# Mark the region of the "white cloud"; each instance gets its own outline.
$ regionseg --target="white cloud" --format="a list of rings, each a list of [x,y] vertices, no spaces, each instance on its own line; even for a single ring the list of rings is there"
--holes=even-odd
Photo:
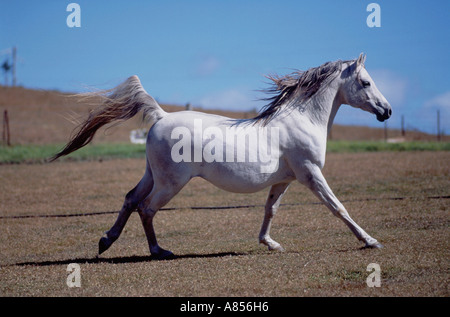
[[[447,125],[447,130],[448,128],[448,118],[450,118],[450,91],[446,92],[436,96],[435,97],[430,99],[424,103],[424,108],[426,111],[426,113],[431,113],[435,114],[438,109],[440,113],[441,124],[444,126]]]
[[[242,89],[234,88],[214,93],[201,97],[198,101],[194,103],[204,108],[209,109],[234,110],[240,110],[247,111],[258,107],[255,101],[255,96],[251,95],[251,92],[247,93]]]
[[[218,58],[214,56],[208,55],[210,56],[203,56],[197,64],[196,69],[195,71],[197,75],[202,76],[202,77],[209,76],[218,70],[221,64],[221,63]]]
[[[404,105],[406,100],[408,84],[408,80],[404,78],[389,70],[382,69],[380,70],[374,70],[369,72],[376,85],[379,90],[385,97],[391,105],[392,107],[396,108],[400,107]]]
[[[425,107],[430,108],[440,108],[448,111],[450,108],[450,91],[448,91],[433,98],[425,102]]]

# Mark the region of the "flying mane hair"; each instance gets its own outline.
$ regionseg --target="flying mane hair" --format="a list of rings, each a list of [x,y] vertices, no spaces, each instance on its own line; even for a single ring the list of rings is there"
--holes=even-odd
[[[264,91],[270,94],[274,94],[273,97],[263,99],[271,102],[262,108],[259,114],[251,120],[253,124],[260,123],[265,125],[277,115],[282,108],[291,108],[299,104],[308,100],[317,93],[320,89],[331,81],[342,67],[342,64],[354,62],[355,60],[342,61],[341,59],[333,62],[327,62],[317,67],[311,68],[305,71],[297,70],[290,74],[281,77],[274,75],[265,77],[272,81],[272,86]]]

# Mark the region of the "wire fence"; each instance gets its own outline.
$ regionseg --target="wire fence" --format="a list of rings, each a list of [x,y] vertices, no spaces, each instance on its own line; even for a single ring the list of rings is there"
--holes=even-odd
[[[79,217],[94,216],[119,213],[119,211],[99,211],[101,212],[79,213],[57,214],[30,215],[8,216],[0,216],[0,219],[13,219],[36,218],[56,218]],[[251,205],[217,206],[202,206],[180,207],[175,207],[161,208],[160,211],[189,210],[216,210],[239,209],[264,208],[265,204],[251,204]],[[367,198],[341,200],[342,203],[369,201],[393,200],[398,201],[398,200],[417,199],[421,197],[414,196],[416,197],[401,196],[399,197]],[[324,203],[318,202],[304,202],[284,204],[280,204],[280,206],[291,206],[314,205],[320,205]],[[450,195],[441,195],[439,196],[426,196],[421,199],[428,199],[426,200],[435,199],[450,199]]]
[[[435,109],[418,114],[414,113],[402,113],[394,111],[393,117],[383,123],[378,122],[372,114],[347,106],[343,106],[337,114],[329,138],[333,140],[383,140],[387,142],[422,141],[439,141],[450,142],[450,136],[449,132],[450,126],[450,109]],[[11,146],[11,144],[24,143],[23,139],[28,136],[30,129],[17,130],[20,120],[17,110],[9,112],[7,109],[1,109],[2,119],[2,136],[1,145]],[[231,112],[216,110],[210,110],[198,108],[188,103],[185,108],[189,110],[193,110],[204,111],[228,116],[244,118],[254,118],[258,112],[254,110],[238,112]],[[60,129],[61,125],[54,120],[47,123],[54,129]],[[182,106],[178,106],[174,111],[182,110]],[[15,137],[11,141],[11,135]]]
[[[409,113],[396,113],[388,120],[383,123],[376,121],[373,115],[354,109],[349,109],[342,106],[336,117],[332,131],[331,139],[346,139],[350,140],[359,139],[384,139],[385,141],[392,140],[400,142],[405,141],[419,140],[426,141],[443,141],[450,142],[450,137],[448,134],[449,124],[449,111],[446,109],[437,109],[419,114]],[[363,130],[349,129],[348,133],[343,133],[343,129],[335,126],[344,126],[349,127],[354,126],[370,128],[371,130],[364,132]]]
[[[450,130],[450,109],[433,109],[417,113],[413,111],[408,112],[395,109],[392,117],[383,123],[377,121],[374,115],[348,106],[342,106],[338,112],[334,121],[334,126],[339,126],[339,128],[333,127],[332,132],[331,139],[353,140],[357,139],[364,140],[370,140],[374,139],[379,140],[386,140],[395,138],[399,141],[423,140],[424,141],[450,141],[449,128]],[[259,113],[257,109],[242,112],[242,117],[246,119],[255,117]],[[187,102],[185,110],[194,110],[203,111],[207,109],[198,108]],[[358,128],[371,128],[365,133]],[[343,133],[343,128],[350,130]],[[373,129],[379,129],[378,133]],[[224,111],[224,115],[228,114]],[[354,127],[349,129],[347,127]]]

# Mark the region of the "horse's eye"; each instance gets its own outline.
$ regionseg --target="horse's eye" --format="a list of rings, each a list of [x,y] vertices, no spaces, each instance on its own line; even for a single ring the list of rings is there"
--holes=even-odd
[[[362,81],[362,84],[364,88],[369,87],[370,86],[370,82],[368,81]]]

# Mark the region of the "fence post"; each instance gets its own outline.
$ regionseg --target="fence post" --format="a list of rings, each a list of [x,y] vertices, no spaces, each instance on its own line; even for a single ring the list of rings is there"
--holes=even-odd
[[[402,115],[401,118],[401,134],[403,138],[405,135],[405,128],[404,119],[404,115]]]
[[[385,120],[384,125],[384,139],[386,143],[388,139],[387,123]]]
[[[3,141],[8,146],[10,146],[10,137],[9,120],[7,110],[4,110],[3,121],[3,131],[2,135]]]
[[[441,140],[440,122],[440,112],[438,108],[437,113],[437,141],[440,142]]]

